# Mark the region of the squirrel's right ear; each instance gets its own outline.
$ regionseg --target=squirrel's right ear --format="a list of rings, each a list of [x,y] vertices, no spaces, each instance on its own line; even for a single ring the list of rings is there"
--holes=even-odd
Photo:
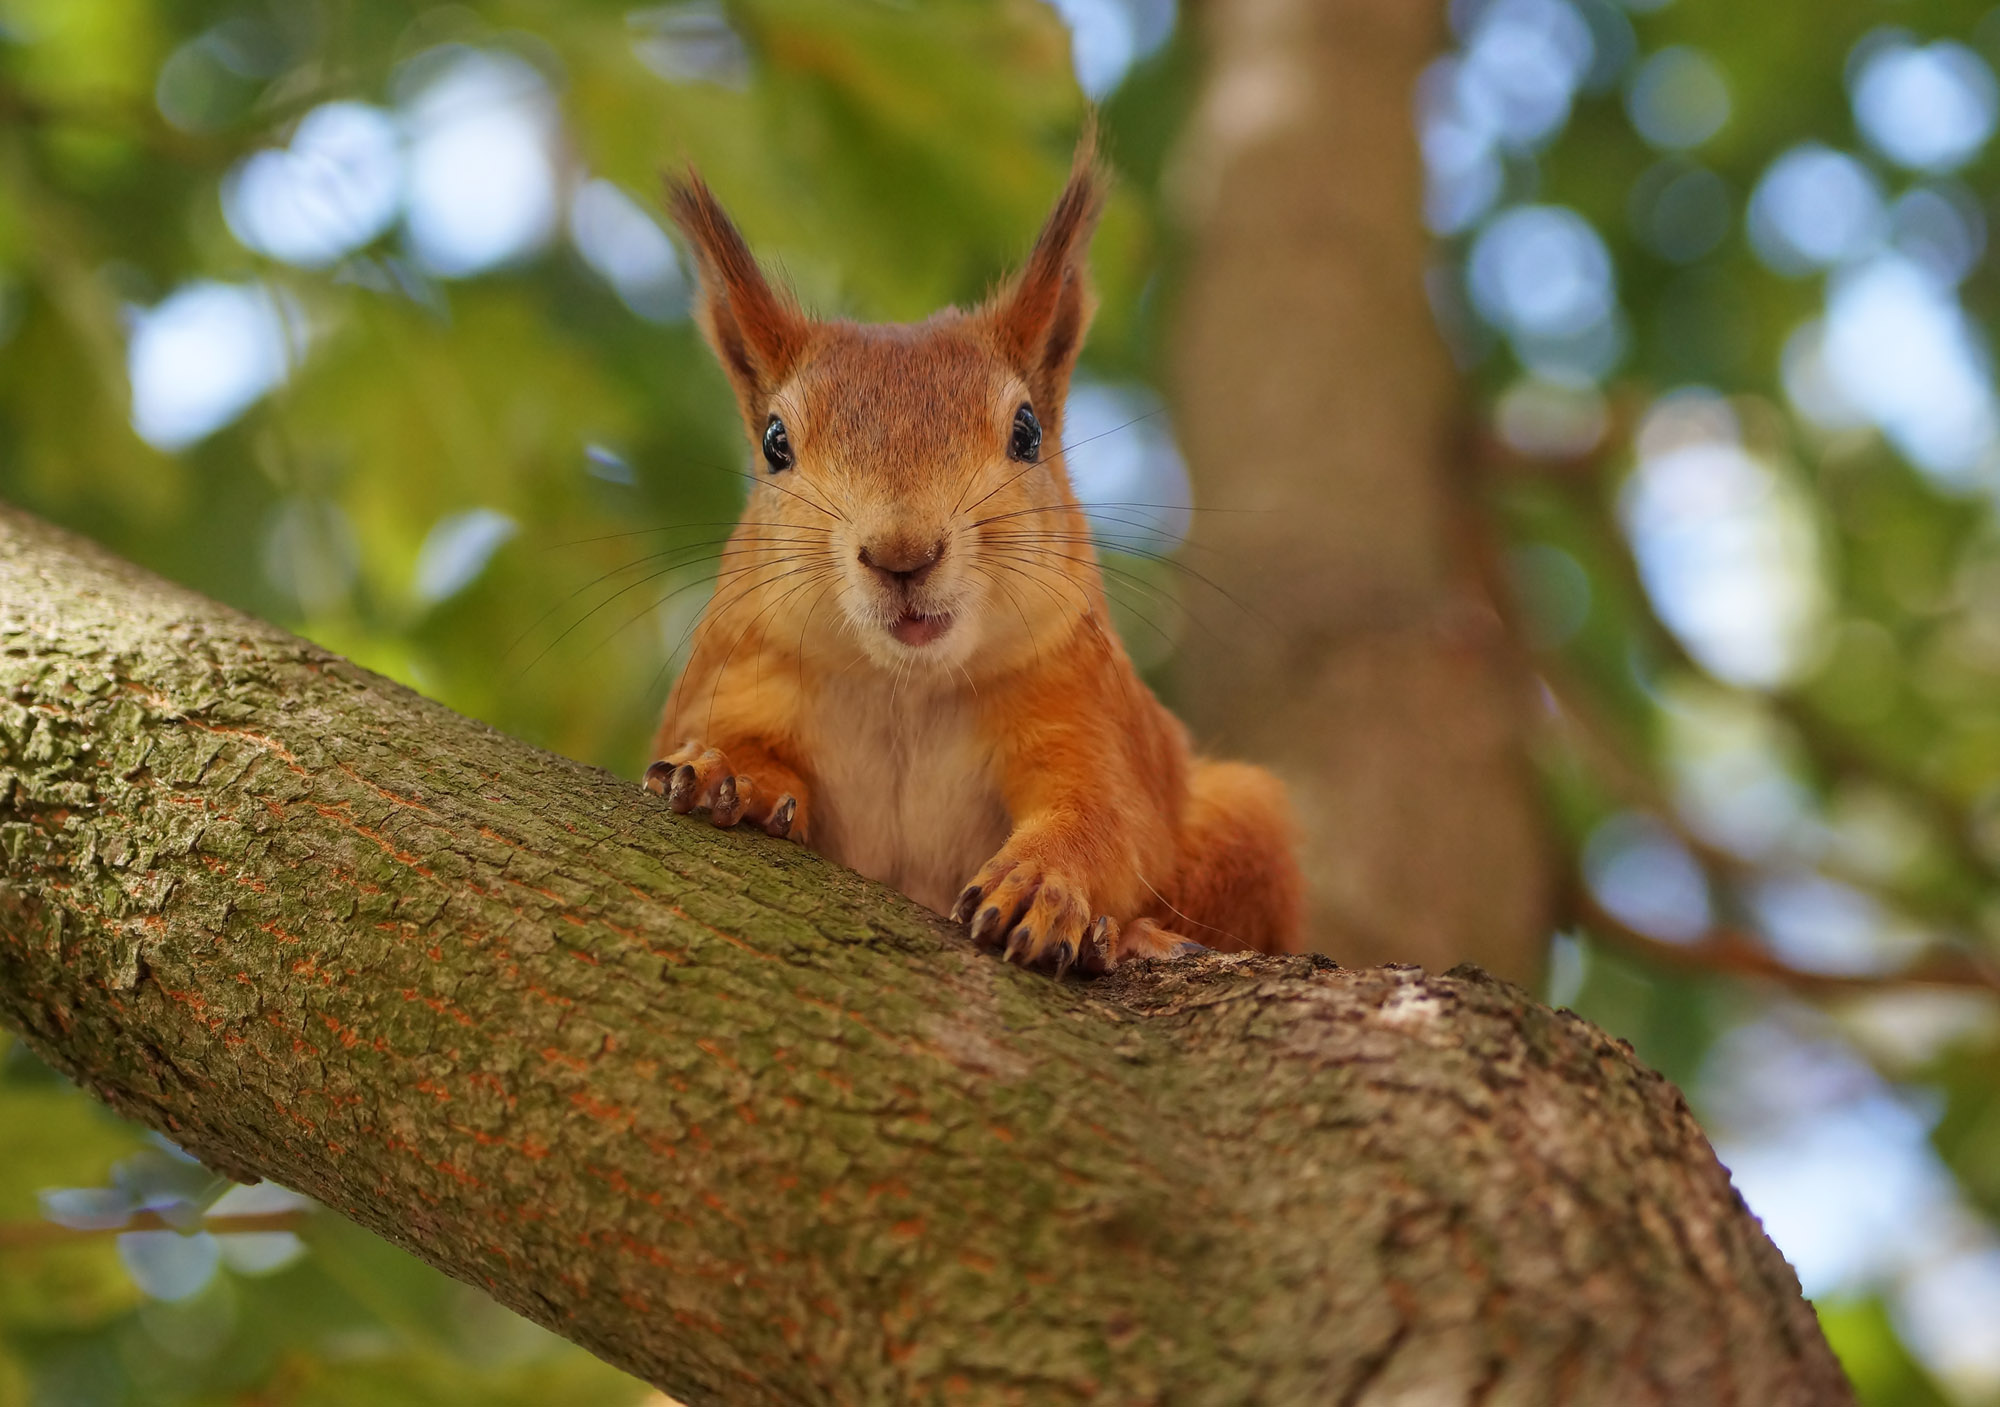
[[[988,304],[988,315],[1004,354],[1023,371],[1045,417],[1060,406],[1094,308],[1087,267],[1087,248],[1105,199],[1106,178],[1096,156],[1095,122],[1086,127],[1074,154],[1070,176],[1025,265],[1013,282]]]
[[[684,179],[667,178],[667,208],[694,252],[700,288],[696,319],[733,384],[746,419],[753,431],[759,429],[771,395],[789,374],[808,339],[811,324],[791,300],[768,283],[743,238],[701,178],[690,169]]]

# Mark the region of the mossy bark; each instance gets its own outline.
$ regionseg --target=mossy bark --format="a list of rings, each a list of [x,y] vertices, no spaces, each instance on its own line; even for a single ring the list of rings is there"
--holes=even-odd
[[[789,844],[674,817],[636,786],[504,737],[283,633],[176,588],[20,514],[0,509],[0,1017],[72,1078],[221,1169],[293,1186],[691,1403],[1819,1403],[1848,1394],[1791,1272],[1745,1210],[1677,1093],[1596,1029],[1477,973],[1334,969],[1322,959],[1201,958],[1062,985],[979,955],[940,919]]]

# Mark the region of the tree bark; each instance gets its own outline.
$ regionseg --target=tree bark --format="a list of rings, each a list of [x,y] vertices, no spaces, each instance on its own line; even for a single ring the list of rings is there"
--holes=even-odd
[[[1227,510],[1198,516],[1193,539],[1200,569],[1247,609],[1235,629],[1198,632],[1182,644],[1182,681],[1193,725],[1222,746],[1272,764],[1289,782],[1305,829],[1311,913],[1324,950],[1346,962],[1410,961],[1437,967],[1471,959],[1520,982],[1537,972],[1548,933],[1551,871],[1523,737],[1527,688],[1461,539],[1474,505],[1456,453],[1463,397],[1425,303],[1420,161],[1412,117],[1416,76],[1441,46],[1444,5],[1432,0],[1208,0],[1195,11],[1207,71],[1175,178],[1192,245],[1175,333],[1175,404],[1199,502]]]
[[[293,1186],[690,1403],[1836,1403],[1849,1395],[1792,1273],[1741,1204],[1678,1094],[1620,1044],[1476,971],[1340,970],[1323,960],[1214,957],[1138,966],[1094,983],[1053,983],[977,953],[940,919],[789,844],[674,817],[638,787],[511,740],[294,638],[167,584],[12,510],[0,512],[0,1017],[71,1078],[223,1171]]]

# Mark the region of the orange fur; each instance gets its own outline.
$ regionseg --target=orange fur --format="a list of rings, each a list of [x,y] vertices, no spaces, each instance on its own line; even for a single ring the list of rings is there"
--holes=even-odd
[[[700,323],[730,378],[754,446],[781,420],[794,462],[768,474],[763,463],[662,721],[647,782],[681,812],[705,806],[719,825],[746,821],[794,838],[971,924],[974,939],[1057,973],[1076,963],[1099,971],[1133,955],[1172,955],[1187,944],[1281,952],[1300,947],[1301,885],[1282,785],[1257,767],[1192,758],[1184,729],[1144,686],[1112,628],[1088,524],[1071,493],[1060,447],[1063,398],[1093,307],[1083,255],[1104,196],[1089,137],[1022,273],[977,309],[945,309],[919,325],[814,322],[768,284],[740,235],[698,177],[670,187],[670,209],[694,251],[701,280]],[[1034,462],[1009,457],[1020,407],[1039,419],[1042,449]]]

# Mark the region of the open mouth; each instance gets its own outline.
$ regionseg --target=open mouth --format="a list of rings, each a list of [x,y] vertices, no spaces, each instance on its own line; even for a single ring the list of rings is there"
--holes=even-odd
[[[943,636],[951,627],[954,618],[949,614],[927,615],[904,611],[889,628],[892,636],[905,645],[916,647],[928,645]]]

